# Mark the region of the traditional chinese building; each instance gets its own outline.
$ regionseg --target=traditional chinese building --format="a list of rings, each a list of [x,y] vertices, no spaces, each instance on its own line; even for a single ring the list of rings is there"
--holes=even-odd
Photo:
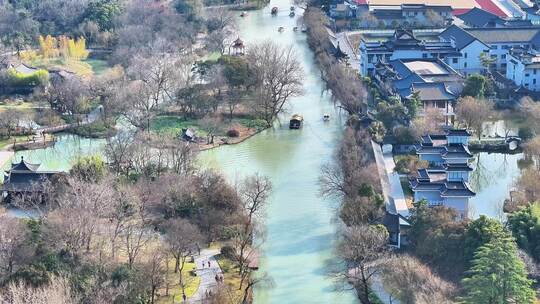
[[[3,183],[0,188],[2,200],[9,202],[10,199],[17,195],[32,194],[38,194],[43,193],[45,187],[44,183],[50,180],[55,175],[60,172],[54,171],[45,171],[39,170],[40,164],[33,164],[25,161],[23,157],[21,157],[21,161],[17,163],[12,164],[10,169],[5,171]]]

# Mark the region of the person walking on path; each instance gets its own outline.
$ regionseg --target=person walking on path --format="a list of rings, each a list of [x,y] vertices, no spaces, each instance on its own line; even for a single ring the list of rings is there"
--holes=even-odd
[[[223,274],[218,262],[216,260],[215,256],[220,253],[219,249],[202,249],[200,255],[195,256],[195,263],[199,268],[195,270],[196,275],[201,278],[199,287],[193,295],[187,299],[187,303],[199,304],[203,302],[206,298],[211,297],[212,291],[218,287],[218,283]]]

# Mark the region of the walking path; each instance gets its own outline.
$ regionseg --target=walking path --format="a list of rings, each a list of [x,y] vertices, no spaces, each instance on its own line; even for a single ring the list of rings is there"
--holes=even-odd
[[[216,287],[218,283],[215,278],[217,274],[222,277],[223,273],[220,267],[215,258],[216,255],[220,253],[219,249],[205,249],[201,251],[199,256],[195,257],[195,263],[197,267],[196,273],[201,279],[201,281],[198,289],[194,295],[188,299],[187,303],[202,303],[206,297],[206,291],[213,291]],[[208,267],[208,262],[210,262],[210,267]]]
[[[0,169],[4,167],[4,165],[8,163],[12,158],[14,156],[14,152],[12,151],[0,151]]]
[[[383,146],[383,149],[376,143],[372,141],[372,145],[382,186],[384,198],[387,203],[387,209],[390,213],[397,214],[407,217],[409,212],[405,197],[398,174],[395,170],[395,164],[393,158],[391,145],[387,145]]]

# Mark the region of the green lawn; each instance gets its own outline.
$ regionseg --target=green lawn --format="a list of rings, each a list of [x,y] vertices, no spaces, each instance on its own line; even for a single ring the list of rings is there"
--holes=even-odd
[[[92,70],[95,75],[100,75],[110,69],[110,67],[107,61],[99,59],[87,59],[83,61],[90,66]]]
[[[199,129],[198,120],[186,120],[180,117],[176,116],[159,116],[154,118],[151,123],[150,130],[157,133],[170,135],[173,136],[177,136],[181,134],[182,129],[187,128],[192,128]],[[201,134],[198,136],[202,136]],[[197,133],[201,132],[199,131]]]
[[[84,61],[77,60],[73,59],[53,58],[49,59],[37,58],[28,62],[29,65],[38,68],[42,68],[50,70],[55,69],[65,70],[76,74],[80,76],[87,77],[92,76],[93,74],[92,66]]]
[[[16,138],[17,142],[29,140],[30,137],[30,140],[32,136],[11,136],[13,137],[2,139],[0,139],[0,150],[4,149],[6,146],[13,143]]]
[[[238,288],[240,285],[240,281],[241,279],[238,273],[238,267],[236,267],[232,261],[220,254],[216,256],[216,257],[219,264],[223,272],[224,280],[225,285],[228,287],[229,295],[231,298],[231,303],[235,303],[242,299],[242,292]]]
[[[157,303],[182,303],[183,300],[182,295],[183,295],[181,286],[178,283],[178,274],[174,274],[174,259],[170,258],[168,262],[169,262],[169,270],[167,279],[169,283],[169,296],[165,296],[165,287],[159,290],[160,297],[158,299]],[[197,276],[193,276],[189,273],[196,268],[195,263],[187,262],[184,267],[184,269],[182,272],[184,281],[186,285],[185,290],[186,295],[188,298],[193,296],[200,286],[201,278]]]

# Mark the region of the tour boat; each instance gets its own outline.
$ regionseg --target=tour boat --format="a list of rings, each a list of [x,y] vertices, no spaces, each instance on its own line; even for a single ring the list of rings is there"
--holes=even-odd
[[[280,33],[284,31],[284,27],[279,27],[278,29],[278,33],[279,31]]]
[[[278,7],[273,7],[271,10],[271,14],[273,15],[277,15],[278,11]]]
[[[303,123],[303,116],[298,114],[294,114],[291,118],[289,128],[292,129],[300,129]]]

